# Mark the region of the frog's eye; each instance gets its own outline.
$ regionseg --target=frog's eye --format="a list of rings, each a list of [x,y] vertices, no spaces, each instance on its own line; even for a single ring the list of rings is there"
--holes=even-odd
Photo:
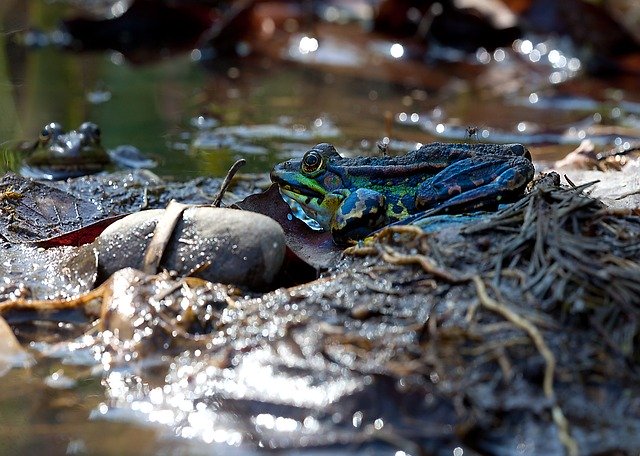
[[[315,150],[311,150],[304,155],[302,161],[302,171],[305,173],[312,173],[320,169],[323,164],[323,159],[321,155]]]
[[[62,133],[62,127],[59,123],[53,122],[44,126],[40,133],[39,138],[42,143],[46,143],[50,141],[53,137],[58,135]]]
[[[95,123],[89,122],[85,122],[80,126],[79,131],[84,134],[95,142],[99,142],[101,135],[101,131],[99,127]]]
[[[40,133],[39,138],[41,142],[45,143],[49,141],[51,137],[52,136],[50,131],[49,131],[45,126]]]

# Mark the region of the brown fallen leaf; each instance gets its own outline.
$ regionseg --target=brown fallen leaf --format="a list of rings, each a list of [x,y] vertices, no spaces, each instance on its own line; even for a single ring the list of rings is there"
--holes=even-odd
[[[36,242],[43,241],[49,245],[77,245],[91,241],[89,233],[97,235],[96,231],[103,229],[116,219],[105,219],[105,214],[92,202],[79,199],[68,193],[42,183],[7,172],[0,180],[0,237],[12,243]],[[90,230],[65,238],[69,233],[94,224]]]
[[[325,269],[335,263],[342,253],[342,249],[335,245],[331,233],[312,230],[303,222],[293,215],[290,208],[283,200],[275,183],[263,193],[251,195],[234,205],[241,209],[260,213],[268,216],[280,223],[284,231],[288,248],[295,257],[316,269]]]

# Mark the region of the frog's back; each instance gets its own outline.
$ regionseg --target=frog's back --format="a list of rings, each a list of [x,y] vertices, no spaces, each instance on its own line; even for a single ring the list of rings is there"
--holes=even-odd
[[[361,176],[372,178],[377,177],[381,179],[398,178],[407,178],[411,181],[415,181],[412,175],[419,176],[423,179],[436,174],[454,162],[464,158],[483,155],[524,156],[530,159],[530,155],[527,149],[521,144],[490,144],[446,143],[437,142],[424,145],[417,149],[403,155],[398,156],[342,158],[336,164],[339,169],[348,170],[348,174],[354,177]]]

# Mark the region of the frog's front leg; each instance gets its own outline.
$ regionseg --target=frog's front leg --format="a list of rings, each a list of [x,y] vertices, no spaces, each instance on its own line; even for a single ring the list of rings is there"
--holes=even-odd
[[[532,162],[526,157],[514,156],[506,158],[500,155],[486,155],[478,157],[460,160],[424,182],[418,190],[416,205],[419,210],[433,209],[433,213],[450,212],[461,212],[486,208],[495,208],[499,204],[510,200],[523,193],[526,186],[532,179],[534,174],[534,168]]]
[[[388,224],[385,197],[377,191],[365,188],[359,188],[352,192],[347,191],[341,194],[344,198],[338,207],[331,222],[331,230],[333,238],[339,244],[349,243],[351,241],[363,238],[377,229],[382,227]]]

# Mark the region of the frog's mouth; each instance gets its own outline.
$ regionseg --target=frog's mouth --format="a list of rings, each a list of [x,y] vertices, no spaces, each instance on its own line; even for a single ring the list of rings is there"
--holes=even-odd
[[[304,221],[304,218],[299,216],[296,212],[297,210],[287,199],[292,200],[297,203],[299,208],[309,217],[313,219],[319,226],[328,231],[331,224],[332,211],[328,210],[323,204],[325,200],[324,195],[317,196],[305,195],[298,192],[298,187],[294,191],[280,186],[280,192],[296,215],[296,216]]]
[[[294,186],[290,185],[284,181],[279,180],[276,182],[280,189],[292,194],[309,199],[316,199],[320,203],[324,199],[324,195],[312,189],[306,187],[302,187]]]
[[[320,207],[324,198],[324,196],[311,191],[307,191],[303,192],[300,188],[294,188],[290,186],[280,185],[279,188],[281,193],[294,200],[306,207],[313,208]]]
[[[298,177],[293,175],[293,173],[283,172],[274,172],[277,170],[273,170],[270,175],[272,182],[276,183],[281,190],[285,190],[295,195],[318,199],[320,204],[324,198],[324,193],[320,187],[315,182],[311,181],[305,185],[301,185]]]
[[[327,191],[312,179],[307,179],[298,173],[289,172],[283,167],[276,166],[270,175],[271,179],[279,188],[280,193],[291,201],[297,203],[304,213],[315,221],[326,230],[330,225],[331,218],[333,213],[330,209],[324,206],[326,202]],[[287,202],[291,207],[291,202]]]
[[[300,209],[310,218],[314,220],[323,229],[328,230],[330,225],[331,213],[324,208],[322,204],[325,199],[323,195],[318,195],[314,192],[307,192],[307,194],[300,193],[298,188],[293,189],[289,186],[280,186],[279,190],[298,218],[302,219],[305,223],[310,224],[296,212]],[[294,207],[287,199],[291,200],[297,204],[298,208]]]

